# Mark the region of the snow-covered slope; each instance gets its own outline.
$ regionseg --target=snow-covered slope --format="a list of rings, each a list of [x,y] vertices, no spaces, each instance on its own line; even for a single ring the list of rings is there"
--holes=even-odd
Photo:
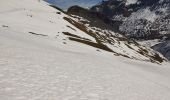
[[[121,56],[114,56],[114,53],[108,52],[101,50],[96,52],[96,48],[76,42],[68,40],[66,35],[61,32],[69,32],[75,35],[81,36],[94,42],[97,41],[92,37],[68,22],[63,17],[70,17],[57,10],[52,8],[42,1],[34,0],[1,0],[0,3],[0,75],[0,99],[5,100],[114,100],[112,99],[121,100],[170,100],[170,77],[169,79],[170,72],[169,63],[165,63],[162,65],[146,62],[132,60]]]
[[[158,54],[144,47],[139,45],[132,41],[129,41],[124,37],[120,35],[120,39],[118,36],[113,35],[114,33],[107,32],[105,31],[100,31],[102,30],[97,31],[93,29],[88,28],[88,26],[84,26],[84,24],[80,23],[71,17],[63,13],[58,10],[51,7],[46,8],[47,5],[41,5],[41,2],[37,1],[32,1],[25,0],[21,2],[15,2],[18,0],[5,1],[3,0],[1,4],[1,17],[0,15],[1,26],[10,30],[21,32],[23,34],[27,34],[41,36],[45,36],[43,37],[54,39],[52,40],[57,41],[62,44],[70,45],[74,45],[75,42],[80,42],[80,44],[78,45],[85,44],[96,48],[92,48],[94,49],[101,49],[114,53],[115,55],[127,57],[133,59],[143,60],[148,61],[155,62],[159,62],[159,63],[164,61],[164,58],[162,57]],[[32,4],[32,6],[26,5],[24,4]]]

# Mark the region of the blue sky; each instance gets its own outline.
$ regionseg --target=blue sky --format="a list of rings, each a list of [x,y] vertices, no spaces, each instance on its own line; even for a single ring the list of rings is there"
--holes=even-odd
[[[50,3],[54,4],[59,7],[63,9],[66,9],[71,6],[75,5],[79,5],[83,7],[88,7],[96,4],[100,2],[101,1],[103,0],[45,0],[48,1]]]

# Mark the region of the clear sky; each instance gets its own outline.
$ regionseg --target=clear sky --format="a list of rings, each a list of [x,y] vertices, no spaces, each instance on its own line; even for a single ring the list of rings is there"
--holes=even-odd
[[[74,5],[78,5],[84,7],[89,7],[98,3],[102,1],[103,0],[45,0],[48,1],[50,3],[54,4],[59,7],[63,9],[67,9],[69,7]]]

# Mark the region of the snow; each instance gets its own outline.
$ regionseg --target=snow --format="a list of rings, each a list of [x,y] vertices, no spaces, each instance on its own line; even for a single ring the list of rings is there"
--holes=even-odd
[[[137,12],[138,13],[133,13],[131,16],[132,19],[142,19],[143,18],[149,21],[154,22],[157,17],[158,19],[158,17],[155,13],[155,12],[150,10],[149,8],[144,8],[146,9],[142,9]]]
[[[158,39],[153,39],[155,40],[148,40],[142,41],[138,41],[138,43],[147,47],[151,47],[160,43],[162,42]]]
[[[166,63],[159,65],[147,62],[132,60],[122,57],[116,57],[111,53],[103,51],[98,52],[96,49],[79,43],[69,41],[61,32],[68,31],[82,36],[92,40],[92,38],[62,19],[66,14],[57,15],[56,10],[46,5],[46,3],[33,0],[10,0],[1,0],[0,7],[0,99],[5,100],[114,100],[170,100],[170,70],[169,63]],[[48,36],[44,36],[31,34],[27,32],[34,32]],[[76,32],[66,27],[66,24],[76,29]],[[31,13],[32,17],[26,15]],[[68,44],[63,44],[64,41]],[[55,38],[57,34],[59,37]],[[49,22],[50,20],[55,23]],[[19,9],[17,11],[13,9]]]
[[[33,0],[30,1],[26,0],[22,1],[22,3],[21,4],[19,0],[7,0],[9,1],[3,0],[0,6],[2,5],[2,9],[0,9],[0,15],[1,25],[11,25],[8,27],[12,27],[16,30],[18,30],[25,33],[29,32],[33,32],[54,37],[60,33],[69,31],[70,33],[79,34],[83,37],[90,38],[88,39],[95,40],[81,31],[75,28],[76,30],[77,31],[72,30],[66,26],[75,27],[69,23],[62,18],[68,16],[62,13],[60,14],[62,15],[57,15],[56,12],[61,12],[56,10],[50,7],[45,7],[48,5],[43,5],[38,2],[38,0],[37,1],[37,2]],[[10,2],[10,5],[8,5],[8,2]],[[33,4],[31,7],[29,4]],[[8,11],[4,8],[6,7],[8,10]],[[13,9],[17,9],[18,10],[13,10]],[[24,5],[27,4],[28,4],[28,5]],[[6,5],[8,6],[3,6]],[[23,24],[24,22],[24,26]],[[49,31],[50,29],[50,33]],[[14,5],[11,5],[12,4]],[[14,17],[11,17],[12,16]],[[48,26],[50,27],[47,27]],[[20,30],[21,29],[23,30]]]
[[[126,5],[134,4],[137,3],[137,0],[127,0],[126,3]]]

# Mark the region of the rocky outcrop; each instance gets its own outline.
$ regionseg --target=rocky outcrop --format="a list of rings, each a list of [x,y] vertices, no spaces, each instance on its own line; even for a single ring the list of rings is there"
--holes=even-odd
[[[90,10],[77,6],[73,6],[69,8],[67,12],[67,14],[72,15],[77,15],[72,17],[80,16],[78,17],[84,17],[82,18],[89,20],[87,21],[81,21],[85,24],[88,24],[92,27],[97,27],[104,30],[111,30],[117,32],[119,31],[119,27],[118,26],[122,23],[119,21],[114,21],[109,18],[104,14],[98,13],[99,12],[94,12]]]

